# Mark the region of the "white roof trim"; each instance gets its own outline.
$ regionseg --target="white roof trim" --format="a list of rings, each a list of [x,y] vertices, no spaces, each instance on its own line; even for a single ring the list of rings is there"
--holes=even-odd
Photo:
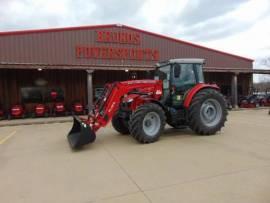
[[[176,59],[171,59],[167,61],[157,63],[157,66],[160,66],[173,63],[194,63],[203,64],[205,61],[205,59],[197,58],[180,58]]]

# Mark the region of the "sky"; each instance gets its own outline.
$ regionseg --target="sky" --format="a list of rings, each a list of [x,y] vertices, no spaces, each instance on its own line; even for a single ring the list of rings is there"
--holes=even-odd
[[[254,67],[259,68],[267,67],[261,63],[261,59],[270,57],[270,0],[134,0],[130,1],[126,0],[0,0],[0,31],[6,31],[26,29],[52,28],[57,27],[75,26],[101,24],[112,24],[116,23],[128,25],[191,42],[216,49],[255,59]]]

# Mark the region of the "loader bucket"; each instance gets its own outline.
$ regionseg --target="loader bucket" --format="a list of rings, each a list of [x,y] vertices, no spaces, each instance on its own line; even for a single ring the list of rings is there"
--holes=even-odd
[[[92,130],[90,126],[81,121],[79,117],[75,116],[73,118],[73,126],[69,133],[67,137],[70,145],[72,149],[77,149],[83,146],[84,145],[94,142],[96,138],[95,132]]]

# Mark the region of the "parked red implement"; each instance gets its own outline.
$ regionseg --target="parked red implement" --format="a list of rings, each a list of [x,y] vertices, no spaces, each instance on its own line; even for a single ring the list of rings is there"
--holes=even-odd
[[[48,106],[47,106],[44,104],[39,103],[41,104],[36,104],[34,107],[34,111],[33,116],[36,117],[43,117],[48,116],[49,110]]]
[[[266,95],[265,97],[260,100],[260,105],[263,106],[270,106],[270,95]]]
[[[53,110],[53,114],[54,116],[59,115],[67,115],[66,108],[63,102],[56,102],[54,105]]]
[[[72,106],[72,114],[75,115],[80,115],[85,114],[84,107],[81,102],[77,101],[73,103]]]
[[[96,133],[101,127],[105,127],[112,119],[112,124],[115,130],[122,134],[129,134],[140,143],[151,143],[157,141],[162,133],[166,122],[171,126],[175,128],[181,128],[184,126],[188,126],[199,135],[213,135],[223,127],[227,116],[226,102],[221,94],[217,85],[204,83],[202,67],[204,63],[204,59],[172,59],[157,64],[154,80],[137,80],[120,82],[116,82],[106,85],[104,91],[95,104],[94,108],[90,113],[87,119],[81,119],[75,116],[73,126],[68,135],[68,140],[72,148],[76,149],[86,144],[93,142],[96,138]]]
[[[240,104],[239,107],[242,108],[254,108],[259,107],[260,103],[260,102],[257,95],[251,95],[246,97],[245,97],[240,100]]]
[[[57,91],[53,90],[50,92],[50,97],[52,101],[55,101],[56,100],[58,95]]]
[[[4,111],[5,110],[0,109],[0,120],[3,119],[4,119],[4,114],[5,116]]]
[[[9,119],[14,118],[24,118],[26,113],[24,106],[19,104],[15,104],[17,105],[13,105],[10,110]]]

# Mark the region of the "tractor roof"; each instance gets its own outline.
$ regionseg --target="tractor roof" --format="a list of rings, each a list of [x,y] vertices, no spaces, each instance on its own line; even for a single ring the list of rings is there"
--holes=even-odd
[[[156,66],[163,66],[168,64],[177,63],[183,63],[185,64],[190,63],[194,64],[192,63],[203,64],[205,60],[206,59],[194,58],[179,58],[177,59],[169,59],[169,60],[157,63]]]

